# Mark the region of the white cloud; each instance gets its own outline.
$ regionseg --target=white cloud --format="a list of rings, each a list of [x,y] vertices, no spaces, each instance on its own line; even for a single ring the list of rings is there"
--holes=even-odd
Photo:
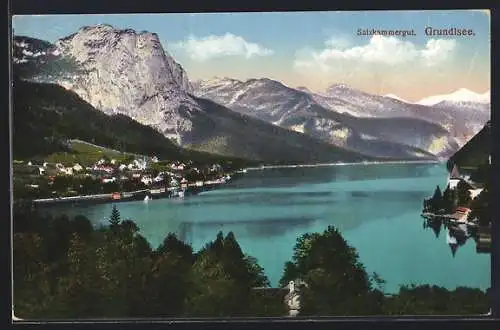
[[[325,42],[325,46],[329,48],[341,49],[345,49],[351,46],[352,44],[352,40],[351,42],[348,38],[342,37],[330,37],[332,38],[326,40]]]
[[[409,41],[390,36],[374,35],[367,44],[360,46],[346,47],[347,43],[342,40],[330,39],[325,42],[325,49],[318,51],[310,51],[308,56],[298,57],[294,63],[297,68],[305,67],[309,68],[314,67],[318,67],[324,71],[329,71],[335,66],[349,61],[358,63],[381,64],[392,66],[403,64],[433,66],[442,63],[451,57],[456,46],[456,41],[452,39],[429,39],[424,47],[420,47]]]
[[[184,49],[193,60],[202,61],[217,57],[232,56],[242,56],[248,59],[255,56],[266,56],[274,54],[273,50],[264,47],[256,43],[246,41],[243,37],[234,35],[230,33],[226,33],[225,35],[219,36],[212,35],[200,38],[196,38],[195,36],[190,36],[187,40],[176,43],[174,46]]]

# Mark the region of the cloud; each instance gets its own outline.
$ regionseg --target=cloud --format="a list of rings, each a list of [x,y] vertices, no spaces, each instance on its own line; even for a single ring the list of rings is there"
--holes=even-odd
[[[343,37],[330,37],[332,38],[326,40],[325,42],[325,46],[331,48],[341,49],[345,49],[351,46],[352,45],[352,41],[347,38]]]
[[[230,33],[226,33],[225,35],[219,36],[212,35],[200,38],[193,36],[189,36],[187,40],[174,44],[175,47],[184,49],[190,57],[194,60],[202,62],[212,58],[228,56],[242,56],[248,59],[257,56],[266,56],[274,54],[273,50],[264,47],[256,43],[246,41],[243,37],[234,35]]]
[[[378,64],[393,66],[404,64],[431,66],[437,65],[446,61],[452,56],[456,46],[456,41],[452,39],[430,39],[422,48],[409,41],[390,36],[375,35],[370,39],[369,43],[361,46],[356,46],[348,47],[346,42],[341,40],[332,39],[325,41],[325,48],[319,51],[310,51],[308,56],[304,56],[296,59],[294,64],[298,68],[307,68],[318,67],[324,71],[328,71],[337,65],[345,64],[346,61],[357,63]]]

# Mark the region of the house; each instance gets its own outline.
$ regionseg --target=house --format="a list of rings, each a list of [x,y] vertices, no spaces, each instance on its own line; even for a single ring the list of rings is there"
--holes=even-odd
[[[94,166],[93,170],[97,172],[104,172],[110,174],[112,174],[114,172],[114,168],[109,166],[97,165],[95,166]]]
[[[104,159],[100,159],[99,161],[98,159],[97,165],[102,165],[106,163],[106,160]]]
[[[179,163],[175,164],[175,163],[171,165],[171,168],[175,170],[183,171],[185,169],[186,165],[183,163]]]
[[[65,174],[68,175],[73,175],[73,168],[71,167],[63,167],[59,169],[60,172]]]
[[[153,180],[150,176],[145,176],[141,178],[141,182],[145,184],[145,185],[149,185],[152,184]]]
[[[120,172],[121,171],[125,171],[123,170],[127,169],[127,165],[123,164],[122,163],[119,167]]]
[[[73,166],[73,170],[78,172],[83,170],[83,167],[79,164],[78,163]]]
[[[45,169],[43,167],[39,167],[38,169],[39,171],[39,175],[44,175],[45,173]]]
[[[154,163],[158,163],[159,161],[159,159],[155,156],[154,155],[151,159],[152,162]]]
[[[115,165],[117,161],[115,160],[117,159],[111,159],[110,163],[113,165]]]
[[[60,170],[61,169],[65,167],[60,163],[56,163],[55,165],[56,169]]]
[[[164,178],[161,174],[157,176],[153,179],[154,181],[155,182],[160,182],[164,181]]]
[[[467,222],[468,217],[471,211],[471,209],[470,208],[462,207],[457,207],[452,217],[458,222]]]
[[[462,178],[461,174],[460,174],[458,166],[455,163],[454,165],[451,172],[450,173],[450,179],[458,179]]]
[[[170,186],[175,187],[179,185],[179,184],[178,180],[177,180],[173,178],[172,178],[170,182]]]
[[[474,200],[483,190],[483,188],[478,188],[474,189],[470,189],[468,190],[470,194],[471,199]]]
[[[112,178],[104,178],[102,179],[102,183],[111,183],[116,181],[116,178],[114,177],[110,177]]]
[[[144,159],[136,160],[138,159],[134,160],[134,163],[135,167],[141,170],[145,170],[147,168],[147,164],[145,160]]]
[[[451,177],[448,182],[448,185],[451,190],[455,190],[457,187],[459,182],[463,180],[459,178],[455,178],[451,179]]]
[[[213,164],[210,169],[210,172],[217,172],[222,170],[222,166],[218,164]]]

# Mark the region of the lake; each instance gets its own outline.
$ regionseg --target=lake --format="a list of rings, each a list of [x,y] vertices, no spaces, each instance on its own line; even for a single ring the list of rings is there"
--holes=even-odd
[[[446,240],[446,229],[441,230],[438,238],[430,228],[425,229],[420,216],[424,198],[431,196],[437,184],[443,189],[448,175],[444,164],[361,164],[340,166],[253,170],[218,189],[182,199],[167,199],[121,203],[117,204],[123,218],[130,218],[138,224],[142,235],[146,237],[153,247],[158,246],[169,231],[174,232],[196,250],[215,238],[218,231],[228,232],[233,231],[244,252],[257,258],[273,285],[277,285],[282,274],[284,263],[291,258],[297,237],[307,232],[322,232],[329,225],[337,226],[348,242],[357,249],[361,261],[369,272],[377,272],[387,283],[384,290],[389,293],[397,291],[402,284],[435,284],[452,289],[458,286],[467,286],[487,289],[491,282],[491,259],[489,254],[477,254],[474,241],[470,239],[453,256]],[[92,206],[56,206],[53,210],[70,215],[83,214],[95,224],[106,223],[112,208],[112,203]]]

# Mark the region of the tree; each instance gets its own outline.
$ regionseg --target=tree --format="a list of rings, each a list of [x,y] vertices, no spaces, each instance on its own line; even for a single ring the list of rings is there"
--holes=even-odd
[[[157,254],[153,257],[151,266],[146,275],[147,282],[145,288],[142,292],[138,292],[139,296],[147,297],[147,304],[138,307],[140,312],[136,312],[138,316],[148,315],[153,316],[166,316],[179,317],[185,315],[185,302],[188,297],[188,291],[191,286],[190,272],[192,265],[192,260],[188,259],[174,252],[168,252]]]
[[[486,226],[490,225],[493,218],[491,216],[491,210],[489,206],[489,193],[488,189],[484,189],[470,204],[471,209],[471,213],[469,215],[469,219],[472,220],[476,217],[482,226]]]
[[[178,255],[185,259],[190,261],[190,264],[194,262],[193,250],[191,246],[178,239],[174,233],[169,233],[164,239],[162,244],[157,248],[157,252],[164,255],[171,253]]]
[[[449,186],[447,186],[447,187],[443,193],[443,199],[442,197],[443,202],[443,206],[446,212],[449,213],[453,212],[458,203],[457,200],[456,190],[451,190]]]
[[[246,306],[242,303],[246,300],[244,296],[242,298],[241,291],[237,283],[226,271],[224,265],[212,251],[205,251],[198,257],[190,272],[190,280],[191,284],[185,307],[187,315],[199,317],[224,317],[241,315]]]
[[[381,278],[379,274],[375,272],[373,272],[371,278],[373,288],[374,287],[378,290],[384,292],[386,282],[385,280]]]
[[[432,209],[436,211],[440,210],[442,208],[443,204],[443,198],[441,190],[439,186],[440,185],[437,185],[435,191],[431,200]]]
[[[264,270],[258,263],[257,258],[247,255],[246,255],[244,259],[245,263],[247,266],[248,272],[251,278],[251,287],[270,287],[270,283],[269,280],[265,274]]]
[[[287,264],[281,282],[284,283],[297,277],[308,283],[301,293],[301,314],[310,315],[341,315],[362,314],[366,312],[365,304],[371,291],[370,279],[363,266],[358,260],[358,256],[356,250],[348,245],[336,228],[330,226],[323,233],[305,234],[298,239],[291,262]]]
[[[459,287],[452,291],[450,291],[442,287],[426,285],[417,286],[411,285],[401,287],[399,293],[391,297],[387,298],[385,303],[383,313],[389,315],[462,315],[483,314],[487,312],[491,306],[491,302],[485,293],[478,289],[464,288]]]
[[[262,269],[258,264],[256,259],[243,253],[233,233],[229,232],[224,238],[223,232],[219,232],[215,240],[209,243],[197,254],[195,262],[190,272],[191,286],[186,305],[186,310],[189,316],[238,316],[249,315],[259,300],[253,294],[253,287],[258,286],[265,286],[269,282]],[[219,304],[219,308],[212,308],[214,304]]]
[[[120,217],[120,213],[116,205],[113,205],[113,206],[110,218],[109,219],[110,226],[111,228],[115,228],[119,225],[121,220]]]
[[[456,189],[457,193],[458,204],[463,205],[468,205],[468,204],[471,200],[471,195],[469,190],[470,188],[468,184],[464,181],[460,181],[457,185]]]

